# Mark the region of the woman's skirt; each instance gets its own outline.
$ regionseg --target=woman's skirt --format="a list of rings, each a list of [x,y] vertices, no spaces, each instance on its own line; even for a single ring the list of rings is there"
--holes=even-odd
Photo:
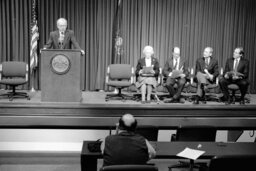
[[[144,77],[140,76],[139,78],[138,76],[138,80],[135,84],[137,88],[140,88],[143,84],[152,85],[154,89],[155,87],[156,89],[157,83],[156,78],[154,77]]]

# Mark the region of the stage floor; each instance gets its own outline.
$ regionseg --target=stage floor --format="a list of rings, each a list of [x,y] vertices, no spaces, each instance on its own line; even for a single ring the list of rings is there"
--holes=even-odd
[[[120,100],[113,100],[105,101],[106,94],[112,92],[94,92],[88,91],[82,92],[82,101],[78,103],[66,102],[41,102],[41,94],[40,90],[35,92],[29,92],[31,100],[24,99],[14,99],[11,101],[5,97],[0,97],[0,128],[73,128],[77,129],[84,128],[90,128],[103,129],[113,127],[119,118],[125,113],[130,113],[134,115],[142,125],[154,125],[166,129],[175,128],[181,125],[212,125],[222,129],[241,128],[252,129],[256,128],[256,94],[247,95],[251,102],[241,106],[239,103],[228,105],[214,101],[210,101],[205,104],[194,105],[191,101],[186,100],[184,104],[178,103],[168,103],[152,101],[151,103],[141,104],[141,102],[136,100],[128,100],[124,101]],[[0,90],[0,95],[6,91],[4,90]],[[188,97],[194,94],[183,94]],[[159,97],[164,94],[158,93]],[[131,95],[133,93],[126,93]]]
[[[195,106],[191,100],[187,100],[192,96],[196,94],[191,93],[187,93],[183,94],[184,96],[189,98],[184,102],[186,103],[164,103],[163,100],[158,101],[154,98],[151,102],[152,103],[141,104],[141,101],[137,100],[124,100],[126,101],[118,100],[111,100],[107,101],[105,100],[106,94],[114,94],[113,92],[95,91],[82,91],[82,101],[78,104],[104,104],[115,105],[119,104],[126,105],[132,105],[130,104],[137,105],[143,105],[141,106],[148,105],[161,105],[168,106],[172,105],[177,106],[175,105],[182,106],[188,106],[192,105]],[[34,104],[42,103],[40,104],[49,103],[55,103],[53,102],[42,102],[41,99],[41,91],[37,91],[33,92],[29,91],[28,94],[29,94],[31,99],[29,100],[28,100],[24,98],[16,98],[11,101],[5,96],[0,96],[0,104],[3,103],[15,104],[16,103],[24,103],[31,104],[36,103]],[[247,97],[245,98],[250,99],[250,103],[246,103],[246,105],[256,105],[256,94],[249,94],[245,96]],[[218,102],[214,100],[212,101],[207,101],[207,105],[212,105],[217,106],[224,105],[226,104]],[[166,93],[154,93],[157,94],[159,98],[164,95],[164,96],[168,94]],[[137,93],[132,92],[132,93],[128,92],[124,92],[124,94],[130,95],[139,94]],[[2,94],[6,92],[6,90],[2,90],[1,89],[0,94]],[[231,106],[238,105],[240,104],[237,101],[235,104],[231,104]],[[221,94],[217,94],[217,96],[222,96]],[[204,104],[199,104],[199,106],[202,105],[206,105]]]

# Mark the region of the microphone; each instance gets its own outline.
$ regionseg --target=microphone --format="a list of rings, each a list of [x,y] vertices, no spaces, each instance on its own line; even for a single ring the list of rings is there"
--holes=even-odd
[[[59,42],[59,44],[62,50],[63,47],[63,45],[64,37],[65,37],[64,32],[61,32],[58,40]]]

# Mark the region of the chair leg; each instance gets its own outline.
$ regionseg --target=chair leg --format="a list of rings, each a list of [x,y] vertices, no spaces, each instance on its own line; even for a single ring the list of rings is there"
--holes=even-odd
[[[126,95],[121,93],[121,89],[123,88],[118,88],[118,93],[116,94],[107,94],[105,98],[105,101],[107,101],[111,99],[111,98],[115,98],[119,100],[119,99],[123,101],[125,101],[127,99],[131,99],[134,97],[132,96]]]
[[[28,99],[29,101],[30,99],[30,98],[28,94],[24,92],[16,92],[15,86],[11,86],[12,90],[11,92],[6,92],[8,93],[2,95],[6,95],[9,99],[9,101],[11,101],[16,97],[24,97]]]
[[[237,90],[232,90],[232,104],[235,104],[236,99],[235,95],[235,91]]]

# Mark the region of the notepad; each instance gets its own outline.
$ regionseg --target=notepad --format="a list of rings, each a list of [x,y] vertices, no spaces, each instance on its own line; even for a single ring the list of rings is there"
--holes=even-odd
[[[172,73],[171,78],[176,78],[180,77],[180,75],[184,72],[180,70],[173,70]]]
[[[195,160],[199,158],[199,157],[205,153],[205,151],[193,149],[186,147],[184,150],[177,154],[177,156],[186,158]]]
[[[153,69],[153,67],[151,66],[149,67],[143,66],[143,72],[141,73],[146,74],[151,74],[151,72]]]

